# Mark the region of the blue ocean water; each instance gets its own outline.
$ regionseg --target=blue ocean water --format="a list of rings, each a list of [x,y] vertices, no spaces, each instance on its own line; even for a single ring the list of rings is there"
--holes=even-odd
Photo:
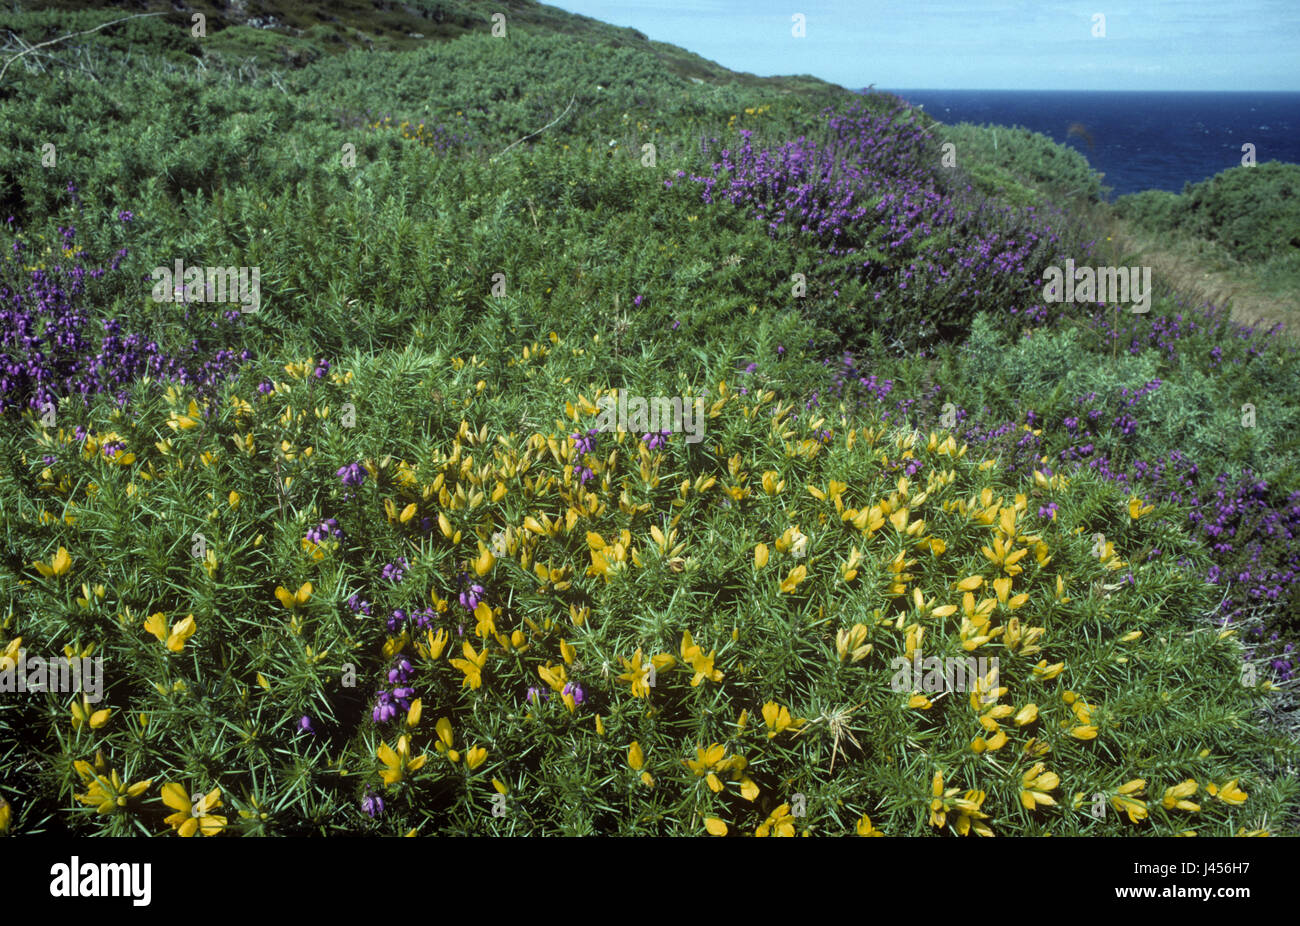
[[[1262,92],[1157,92],[890,90],[944,123],[968,122],[1023,126],[1079,151],[1114,190],[1111,197],[1152,189],[1181,193],[1185,183],[1197,183],[1241,163],[1243,143],[1253,143],[1257,162],[1274,160],[1300,163],[1300,93]],[[1087,135],[1067,134],[1073,124],[1079,124]]]

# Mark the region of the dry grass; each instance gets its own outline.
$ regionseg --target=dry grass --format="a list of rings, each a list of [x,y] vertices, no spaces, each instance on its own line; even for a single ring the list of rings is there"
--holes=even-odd
[[[1154,280],[1169,284],[1194,306],[1204,303],[1229,307],[1233,320],[1243,324],[1267,327],[1280,323],[1289,334],[1300,334],[1300,292],[1281,292],[1260,286],[1253,268],[1236,260],[1219,245],[1207,241],[1150,234],[1110,214],[1103,219],[1116,262],[1151,266]]]

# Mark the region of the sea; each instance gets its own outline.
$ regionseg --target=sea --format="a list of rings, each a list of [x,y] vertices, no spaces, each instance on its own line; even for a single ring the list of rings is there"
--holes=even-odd
[[[1150,189],[1181,193],[1185,185],[1197,183],[1242,163],[1244,143],[1254,145],[1256,161],[1300,162],[1300,92],[1149,92],[918,90],[889,90],[942,122],[1023,126],[1079,151],[1112,189],[1111,198]]]

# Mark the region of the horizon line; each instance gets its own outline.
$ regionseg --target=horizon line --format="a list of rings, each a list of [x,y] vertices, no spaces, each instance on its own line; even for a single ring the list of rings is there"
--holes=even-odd
[[[860,93],[870,90],[893,93],[910,92],[983,92],[1015,93],[1134,93],[1207,94],[1211,93],[1228,94],[1258,94],[1262,93],[1283,94],[1300,94],[1300,89],[1294,90],[1172,90],[1150,89],[1098,89],[1018,88],[976,88],[972,87],[954,88],[913,87],[905,88],[878,88],[874,84],[850,91]]]

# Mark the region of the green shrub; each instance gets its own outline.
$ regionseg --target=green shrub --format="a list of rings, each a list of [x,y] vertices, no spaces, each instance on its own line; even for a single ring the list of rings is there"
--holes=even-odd
[[[1300,165],[1271,161],[1252,167],[1234,167],[1196,185],[1187,184],[1180,196],[1147,192],[1119,198],[1116,203],[1117,214],[1153,231],[1171,231],[1220,243],[1239,260],[1253,262],[1292,255],[1300,248]]]

